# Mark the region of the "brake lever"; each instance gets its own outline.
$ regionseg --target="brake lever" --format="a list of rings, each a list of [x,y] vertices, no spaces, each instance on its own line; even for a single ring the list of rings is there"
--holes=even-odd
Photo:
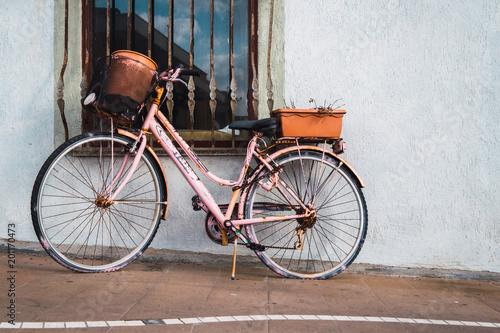
[[[181,75],[184,75],[199,76],[200,72],[197,70],[185,69],[181,67],[179,67],[174,72],[174,68],[161,74],[161,79],[166,81],[175,82],[181,82],[184,86],[188,87],[188,83],[178,77]]]
[[[187,83],[181,79],[180,78],[176,78],[176,79],[169,80],[169,81],[174,82],[179,82],[183,84],[184,86],[188,87],[188,83]]]

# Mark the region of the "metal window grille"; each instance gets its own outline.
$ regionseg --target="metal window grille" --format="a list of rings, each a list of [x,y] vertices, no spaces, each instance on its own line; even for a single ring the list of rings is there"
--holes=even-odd
[[[258,98],[257,71],[257,0],[252,0],[121,0],[83,0],[83,63],[87,83],[90,78],[94,62],[98,57],[111,54],[114,50],[129,49],[148,55],[158,64],[160,70],[181,65],[186,67],[200,69],[201,77],[189,77],[188,87],[176,84],[171,86],[162,110],[186,141],[199,150],[207,149],[208,153],[233,154],[245,140],[244,134],[227,129],[227,125],[234,120],[257,118]],[[95,129],[96,121],[92,115],[85,113],[83,117],[84,130]]]

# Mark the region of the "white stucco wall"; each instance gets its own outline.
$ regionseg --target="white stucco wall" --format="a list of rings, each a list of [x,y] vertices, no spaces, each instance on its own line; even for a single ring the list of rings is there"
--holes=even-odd
[[[16,238],[21,239],[31,239],[34,234],[30,219],[29,200],[33,183],[41,164],[53,149],[54,133],[54,39],[54,1],[30,1],[0,0],[0,30],[1,34],[0,49],[0,115],[3,137],[1,150],[3,155],[0,161],[0,237],[5,237],[7,230],[7,224],[16,223]]]
[[[339,98],[347,111],[342,136],[348,144],[348,151],[344,156],[357,170],[367,186],[365,190],[369,215],[368,239],[357,262],[402,266],[416,266],[459,269],[500,271],[500,192],[498,188],[500,172],[498,105],[500,101],[500,1],[400,1],[392,0],[370,1],[357,0],[304,2],[299,0],[289,0],[285,6],[285,61],[286,73],[285,94],[287,100],[293,99],[297,107],[307,107],[309,98],[329,103]]]
[[[297,107],[309,107],[309,99],[314,98],[318,104],[329,103],[341,97],[347,113],[344,119],[343,136],[350,149],[343,155],[357,170],[367,186],[365,190],[369,215],[368,238],[357,262],[395,266],[500,271],[499,190],[499,123],[495,112],[499,103],[500,65],[500,10],[498,1],[405,1],[381,0],[318,1],[276,0],[276,18],[283,29],[281,33],[273,31],[273,73],[276,108],[292,100]],[[4,36],[0,46],[0,118],[5,126],[4,157],[0,161],[0,238],[5,232],[7,223],[16,223],[18,241],[37,241],[30,222],[29,201],[33,182],[44,160],[61,140],[62,130],[55,101],[56,85],[62,61],[62,0],[31,1],[0,0],[0,30]],[[232,247],[221,248],[205,237],[203,213],[191,211],[190,200],[193,194],[172,164],[164,158],[171,202],[167,221],[161,225],[152,248],[231,254]],[[72,47],[65,82],[65,95],[71,135],[77,134],[79,127],[80,39],[79,22],[70,26]],[[259,24],[260,115],[266,114],[266,70],[267,31],[265,23],[269,16],[264,11]],[[235,178],[241,157],[209,157],[205,162],[215,174]],[[206,184],[222,202],[231,195],[231,191],[210,183],[207,179]],[[268,0],[259,5],[267,9]]]

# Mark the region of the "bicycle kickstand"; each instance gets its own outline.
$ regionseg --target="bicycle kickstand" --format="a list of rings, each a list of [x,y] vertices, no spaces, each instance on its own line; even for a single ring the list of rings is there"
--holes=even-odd
[[[232,271],[231,280],[235,280],[236,261],[237,252],[238,238],[239,237],[235,237],[234,242],[233,256]]]
[[[244,243],[245,246],[250,249],[256,251],[265,251],[265,246],[262,245],[257,243],[254,243],[247,239],[240,231],[231,221],[232,220],[227,220],[224,222],[224,226],[228,229],[234,232],[237,237],[236,236],[234,242],[233,263],[232,274],[231,279],[234,280],[235,278],[236,253],[237,251],[238,239],[241,239]]]
[[[240,230],[239,232],[239,228],[235,227],[231,221],[227,220],[224,224],[227,229],[233,231],[237,237],[235,237],[234,242],[233,256],[232,271],[231,280],[235,280],[236,260],[237,252],[238,238],[242,236]]]

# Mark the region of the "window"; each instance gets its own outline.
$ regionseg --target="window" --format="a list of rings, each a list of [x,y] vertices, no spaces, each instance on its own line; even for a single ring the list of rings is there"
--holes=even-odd
[[[202,76],[190,78],[194,88],[189,89],[178,83],[174,84],[173,96],[160,108],[187,142],[198,148],[203,147],[215,148],[236,147],[244,137],[235,134],[226,126],[234,120],[255,119],[256,110],[252,109],[252,81],[256,75],[254,68],[256,60],[251,58],[256,54],[254,37],[256,4],[252,0],[98,0],[85,0],[84,5],[84,56],[88,55],[86,69],[89,80],[96,60],[100,57],[121,49],[130,49],[150,56],[158,65],[159,71],[180,65],[200,70]],[[88,130],[95,126],[96,121],[92,115],[84,115],[84,127]]]

